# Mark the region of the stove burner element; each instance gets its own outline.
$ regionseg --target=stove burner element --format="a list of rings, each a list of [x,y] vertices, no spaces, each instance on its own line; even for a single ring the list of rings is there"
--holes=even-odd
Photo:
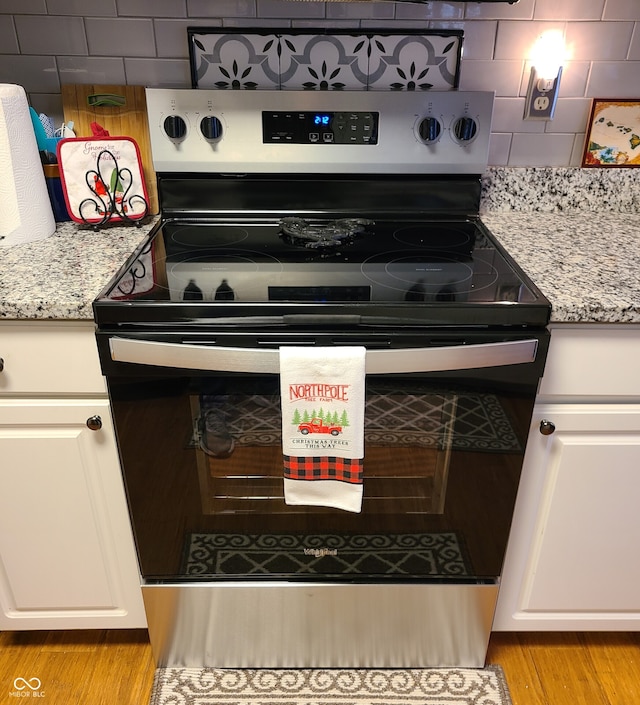
[[[311,223],[303,219],[294,217],[280,219],[280,224],[285,234],[291,237],[304,241],[304,246],[308,248],[334,247],[364,231],[368,225],[373,225],[374,221],[366,219],[351,218],[341,219],[319,223]]]

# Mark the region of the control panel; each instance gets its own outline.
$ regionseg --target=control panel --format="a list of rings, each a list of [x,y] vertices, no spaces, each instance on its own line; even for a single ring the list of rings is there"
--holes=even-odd
[[[475,91],[412,92],[378,91],[241,91],[190,89],[149,89],[147,93],[147,108],[154,166],[157,172],[237,173],[354,173],[478,174],[486,171],[494,96],[493,92]]]
[[[331,111],[264,111],[262,115],[263,127],[263,139],[264,143],[323,144],[377,144],[378,123],[379,113],[366,111],[335,112]]]

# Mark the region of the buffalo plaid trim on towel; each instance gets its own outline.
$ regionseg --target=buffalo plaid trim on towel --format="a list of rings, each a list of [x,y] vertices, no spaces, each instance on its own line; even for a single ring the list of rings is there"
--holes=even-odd
[[[363,484],[363,459],[352,459],[336,457],[301,457],[284,455],[284,477],[294,480],[336,480],[356,484]]]

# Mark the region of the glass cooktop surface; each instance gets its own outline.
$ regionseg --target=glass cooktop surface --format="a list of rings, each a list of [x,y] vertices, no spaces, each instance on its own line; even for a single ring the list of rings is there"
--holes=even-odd
[[[173,220],[160,225],[140,250],[127,263],[101,299],[127,301],[250,303],[279,302],[389,302],[410,304],[447,302],[474,303],[493,302],[536,302],[540,297],[538,292],[494,242],[477,220],[423,220],[315,219],[285,218],[281,219],[234,222],[230,220],[203,221]]]

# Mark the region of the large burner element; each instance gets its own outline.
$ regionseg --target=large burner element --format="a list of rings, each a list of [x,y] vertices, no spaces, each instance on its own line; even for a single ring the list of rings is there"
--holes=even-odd
[[[373,225],[374,221],[366,219],[351,218],[313,223],[297,217],[288,217],[281,219],[280,224],[284,233],[293,238],[303,241],[304,246],[310,248],[335,247],[347,240],[365,231],[367,225]]]

